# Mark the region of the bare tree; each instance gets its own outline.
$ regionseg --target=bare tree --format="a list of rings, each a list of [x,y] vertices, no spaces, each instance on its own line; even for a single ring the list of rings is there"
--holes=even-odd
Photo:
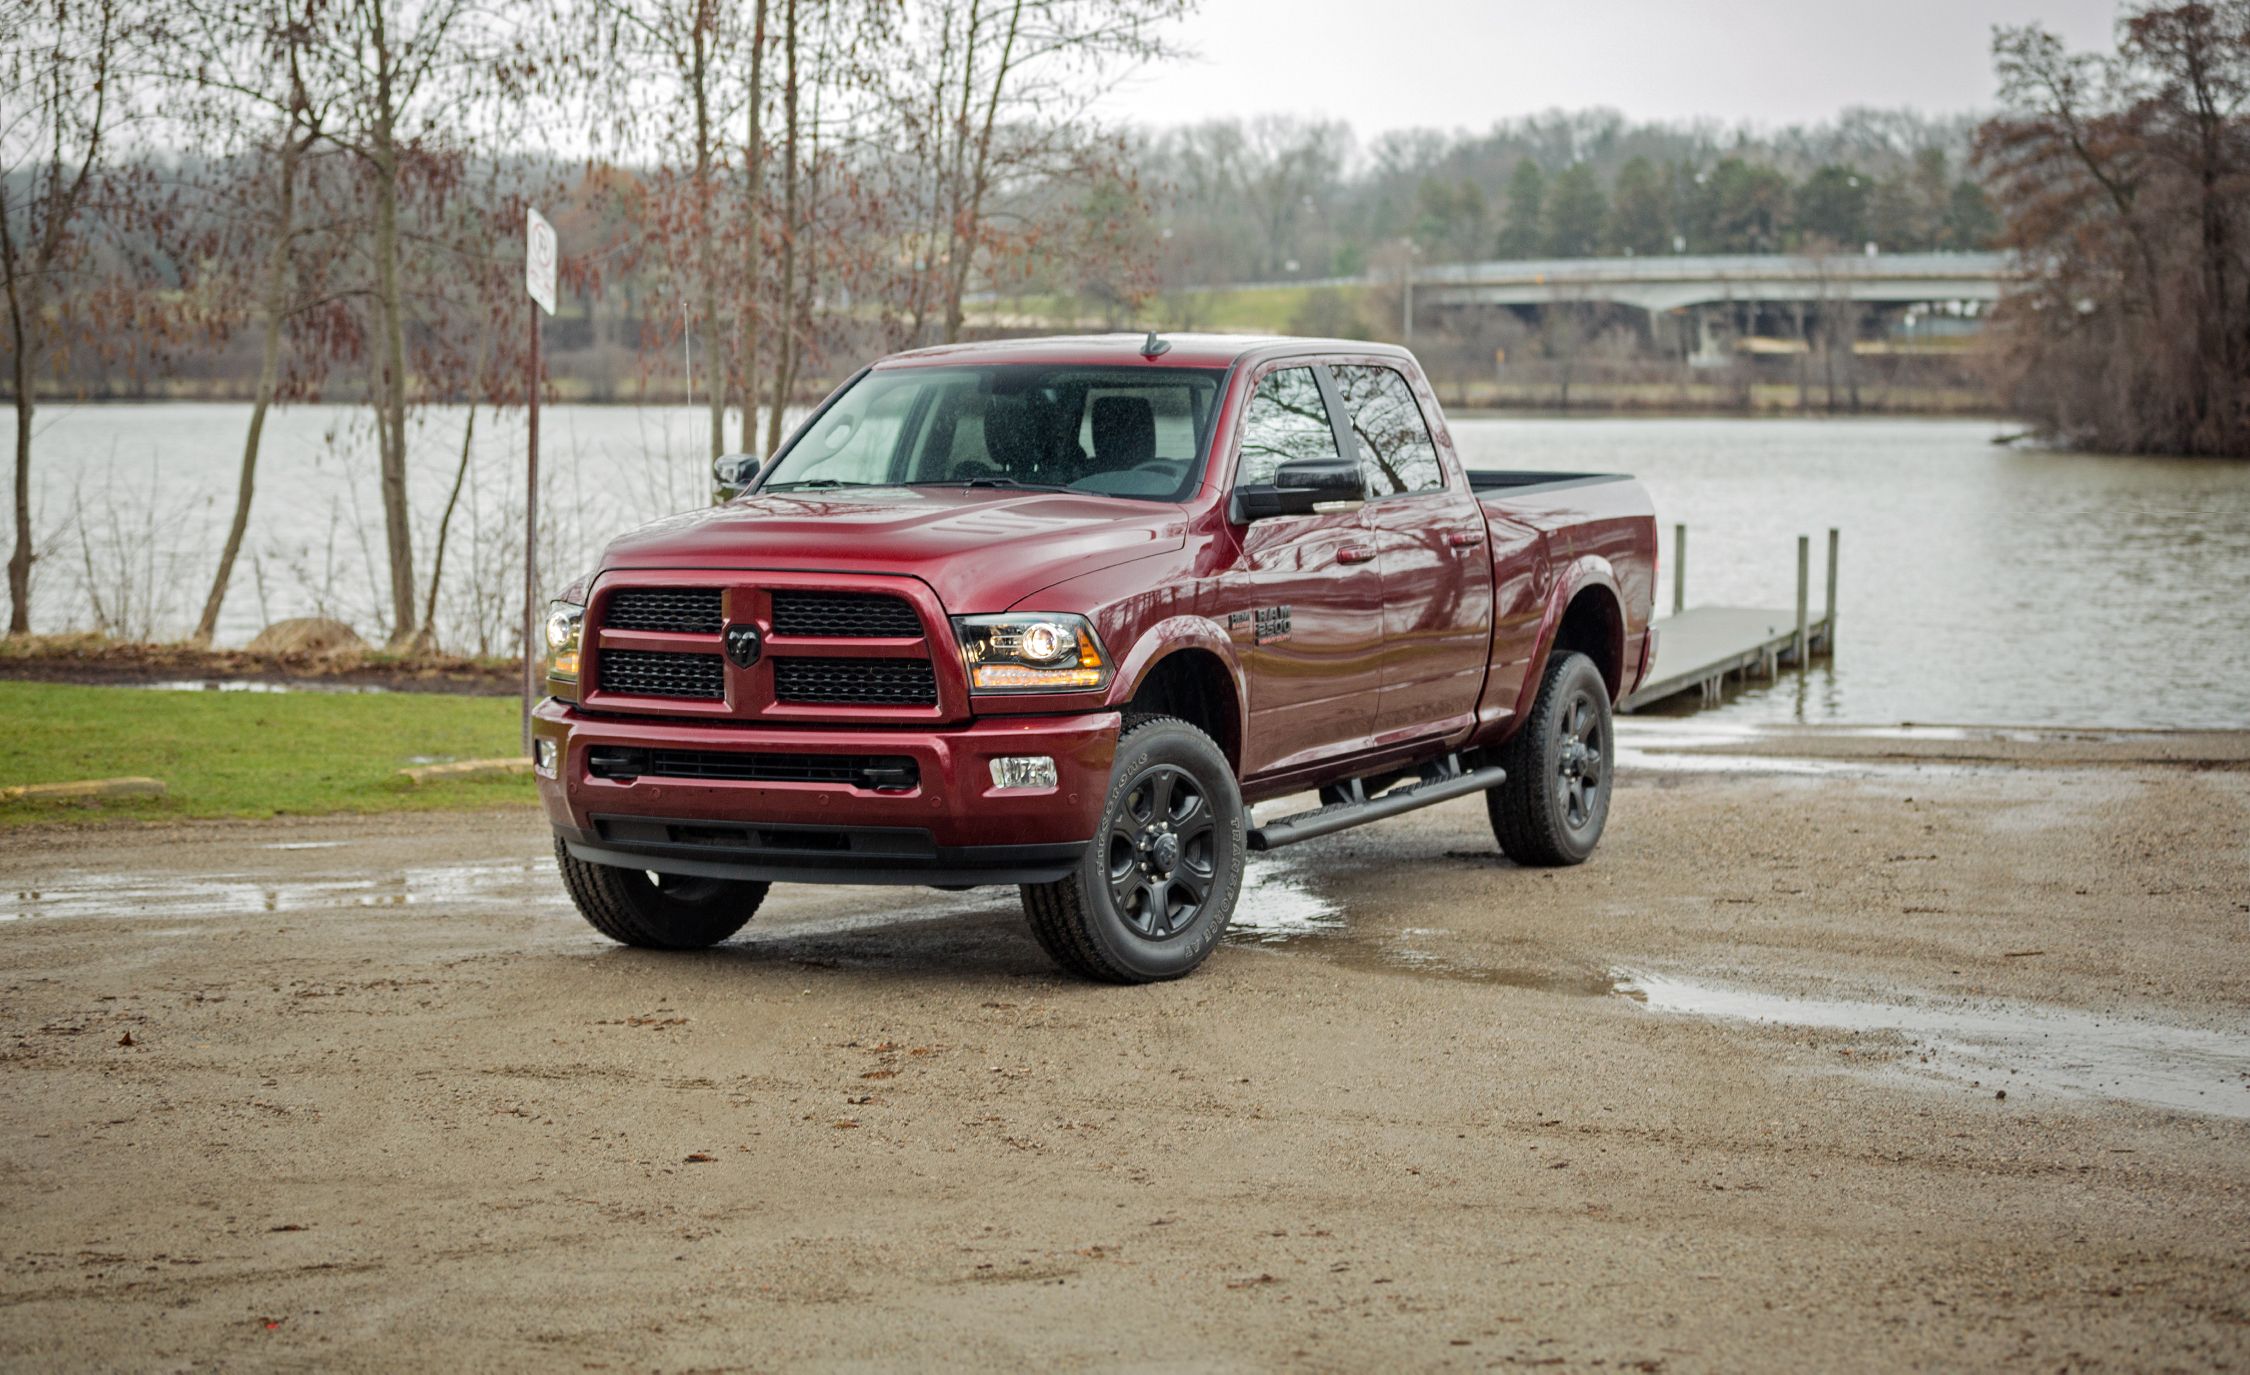
[[[320,141],[325,114],[306,88],[305,59],[323,14],[322,0],[181,0],[147,35],[143,79],[184,88],[183,135],[222,156],[207,164],[203,175],[219,227],[196,258],[212,265],[200,294],[217,302],[211,313],[222,333],[246,316],[258,328],[259,360],[230,525],[191,641],[202,646],[211,642],[248,529],[265,422],[278,398],[312,393],[333,357],[356,349],[357,331],[336,328],[340,304],[329,292],[324,266],[339,246],[332,231],[306,223],[300,202],[309,193],[307,165]],[[163,63],[183,50],[200,54],[197,65],[183,75]],[[327,252],[307,252],[307,239],[320,236]],[[300,347],[284,351],[294,320]]]
[[[0,276],[4,276],[8,328],[12,351],[16,444],[13,476],[14,546],[7,565],[10,602],[9,635],[29,633],[31,572],[35,555],[30,491],[35,395],[43,354],[54,341],[54,314],[84,249],[82,218],[97,192],[119,109],[115,88],[115,66],[126,23],[120,0],[44,0],[40,3],[11,3],[0,27],[6,54],[5,91],[0,102]]]
[[[417,641],[419,615],[408,482],[408,411],[414,387],[408,352],[410,224],[417,198],[440,204],[460,176],[466,130],[463,103],[496,84],[507,89],[518,50],[481,29],[496,20],[474,0],[332,0],[306,54],[309,86],[330,109],[321,137],[353,158],[372,212],[365,254],[371,265],[370,393],[374,401],[389,591],[390,644],[403,648]]]
[[[1980,129],[1976,153],[2005,221],[2004,239],[2024,258],[2028,276],[1996,316],[2000,383],[2011,401],[2045,431],[2069,443],[2117,451],[2235,455],[2250,453],[2250,88],[2250,0],[2139,6],[2126,11],[2114,54],[2071,54],[2056,37],[2035,27],[2000,31],[1994,45],[2007,111]]]
[[[1191,0],[927,0],[916,12],[905,44],[911,56],[900,64],[893,106],[909,163],[927,169],[914,193],[922,228],[913,236],[920,251],[912,314],[916,335],[934,315],[947,342],[960,338],[969,284],[979,265],[995,254],[1020,253],[1039,237],[1036,222],[997,214],[1025,184],[1068,171],[1083,174],[1089,155],[1106,142],[1089,109],[1094,99],[1127,67],[1166,52],[1163,25],[1187,12]]]

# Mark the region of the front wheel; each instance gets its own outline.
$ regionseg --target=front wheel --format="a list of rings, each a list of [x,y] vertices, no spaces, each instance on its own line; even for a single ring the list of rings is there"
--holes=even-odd
[[[1033,934],[1058,965],[1085,977],[1113,983],[1146,983],[1185,976],[1203,962],[1225,931],[1240,892],[1245,846],[1243,807],[1230,765],[1209,736],[1185,722],[1166,716],[1130,720],[1121,736],[1099,829],[1075,872],[1058,881],[1021,886],[1023,907]]]
[[[1592,855],[1605,826],[1611,791],[1614,754],[1613,724],[1607,683],[1591,659],[1575,652],[1551,655],[1529,721],[1498,750],[1498,760],[1507,772],[1506,782],[1486,793],[1488,815],[1498,844],[1508,857],[1526,866],[1560,866],[1580,864]]]
[[[615,942],[638,947],[677,950],[702,949],[723,941],[741,929],[757,911],[769,887],[768,883],[694,877],[597,864],[574,858],[560,838],[556,842],[557,863],[567,892],[590,925]]]

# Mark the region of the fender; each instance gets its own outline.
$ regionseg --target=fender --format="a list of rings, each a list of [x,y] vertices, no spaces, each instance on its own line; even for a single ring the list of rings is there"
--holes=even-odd
[[[1543,677],[1562,619],[1572,601],[1587,588],[1602,588],[1614,605],[1620,635],[1612,648],[1620,668],[1620,689],[1632,666],[1625,662],[1623,633],[1626,625],[1625,602],[1613,567],[1605,557],[1585,553],[1558,569],[1541,622],[1538,639],[1515,705],[1514,722],[1526,720]]]
[[[1222,627],[1206,617],[1180,614],[1151,624],[1119,663],[1105,705],[1116,710],[1130,703],[1151,672],[1162,660],[1186,649],[1205,649],[1215,654],[1226,667],[1234,690],[1237,740],[1248,737],[1246,680],[1233,642]]]

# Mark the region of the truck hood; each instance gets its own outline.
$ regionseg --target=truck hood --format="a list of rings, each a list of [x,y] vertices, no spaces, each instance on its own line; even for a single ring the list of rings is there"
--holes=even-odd
[[[872,488],[861,490],[762,495],[653,521],[616,539],[603,554],[601,569],[696,569],[820,571],[911,576],[928,583],[951,614],[1005,611],[1022,597],[1063,579],[1184,545],[1187,517],[1180,506],[1069,493],[1010,493],[1003,489]]]

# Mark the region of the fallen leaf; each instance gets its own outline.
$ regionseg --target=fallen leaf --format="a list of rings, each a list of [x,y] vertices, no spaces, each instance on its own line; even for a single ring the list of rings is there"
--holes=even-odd
[[[715,1163],[716,1157],[710,1153],[702,1152],[695,1152],[685,1156],[685,1163]]]
[[[838,1119],[831,1124],[833,1129],[856,1129],[861,1125],[858,1121],[851,1119]]]
[[[1275,1277],[1269,1273],[1262,1273],[1256,1276],[1226,1282],[1226,1288],[1230,1290],[1240,1290],[1277,1282]]]
[[[137,1044],[129,1031],[125,1031],[116,1044],[120,1047],[132,1047]]]
[[[275,1226],[268,1229],[271,1233],[280,1233],[301,1232],[309,1229],[304,1224],[290,1223]]]
[[[862,1073],[860,1077],[864,1080],[878,1080],[896,1077],[897,1071],[892,1069],[879,1069]]]

